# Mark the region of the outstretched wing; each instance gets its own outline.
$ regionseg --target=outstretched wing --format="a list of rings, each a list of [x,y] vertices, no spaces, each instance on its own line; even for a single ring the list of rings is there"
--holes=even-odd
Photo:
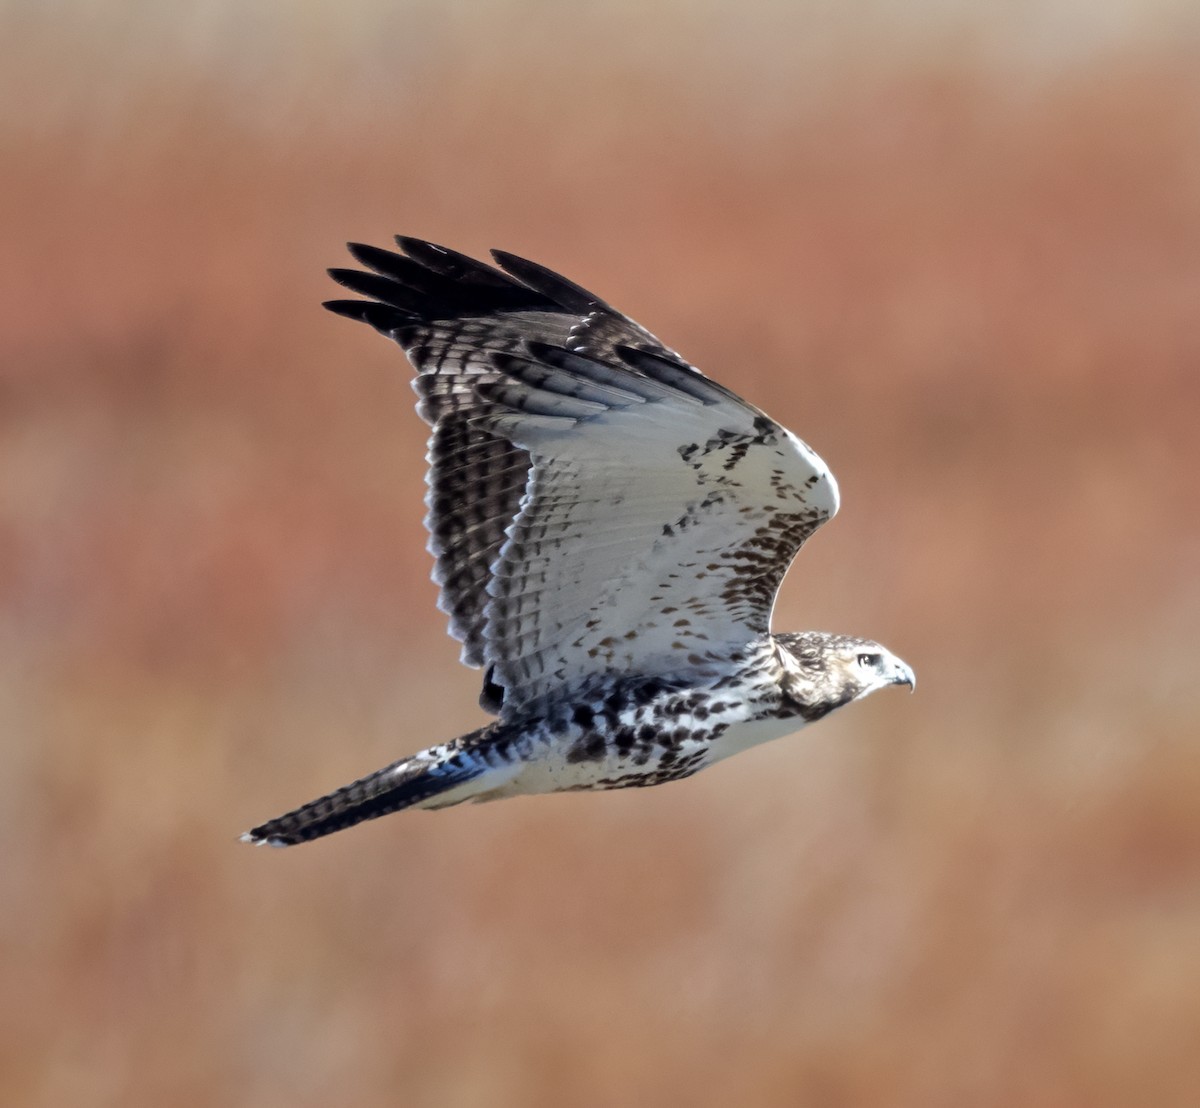
[[[420,240],[400,238],[405,255],[354,245],[353,256],[374,271],[332,270],[336,280],[373,300],[330,301],[331,310],[369,323],[402,344],[416,368],[420,415],[432,425],[427,526],[441,599],[467,664],[488,666],[484,703],[509,715],[556,688],[607,673],[665,674],[727,667],[732,653],[768,631],[771,607],[787,567],[804,540],[837,510],[837,487],[824,463],[791,433],[690,366],[643,329],[591,294],[536,264],[497,251],[494,256],[504,272]]]

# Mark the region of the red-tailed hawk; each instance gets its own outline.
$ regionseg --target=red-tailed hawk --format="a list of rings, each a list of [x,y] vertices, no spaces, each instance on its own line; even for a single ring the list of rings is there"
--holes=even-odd
[[[699,371],[600,298],[536,263],[495,251],[496,268],[422,240],[400,237],[401,254],[359,244],[349,248],[366,270],[332,269],[334,280],[368,299],[330,301],[329,310],[369,324],[401,346],[417,371],[418,414],[430,425],[427,529],[440,601],[467,665],[484,669],[481,704],[498,718],[479,730],[422,751],[247,832],[247,841],[290,846],[389,812],[532,793],[651,785],[682,778],[749,746],[784,736],[888,684],[915,685],[911,667],[874,641],[820,632],[772,634],[769,621],[776,593],[797,550],[839,508],[837,485],[823,461],[793,433]]]

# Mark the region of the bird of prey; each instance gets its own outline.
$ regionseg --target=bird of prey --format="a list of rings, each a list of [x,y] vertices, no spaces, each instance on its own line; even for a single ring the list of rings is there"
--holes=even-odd
[[[654,785],[683,778],[746,748],[789,734],[886,685],[916,685],[911,667],[875,641],[824,632],[771,633],[771,613],[781,581],[801,545],[839,509],[837,482],[816,453],[784,427],[692,366],[647,331],[595,295],[546,268],[506,252],[493,251],[494,267],[421,239],[397,237],[400,253],[352,243],[348,249],[365,270],[332,269],[333,280],[366,299],[333,299],[325,308],[369,325],[400,345],[414,367],[419,415],[431,426],[426,523],[440,600],[465,664],[484,670],[480,704],[497,718],[477,731],[439,743],[248,831],[245,841],[282,846],[300,843],[403,808],[434,808],[524,794]]]

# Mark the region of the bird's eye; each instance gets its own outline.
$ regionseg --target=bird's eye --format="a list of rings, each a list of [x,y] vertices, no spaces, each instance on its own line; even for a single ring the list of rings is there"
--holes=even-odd
[[[857,657],[857,664],[866,668],[877,668],[881,662],[881,655],[873,653],[860,653]]]

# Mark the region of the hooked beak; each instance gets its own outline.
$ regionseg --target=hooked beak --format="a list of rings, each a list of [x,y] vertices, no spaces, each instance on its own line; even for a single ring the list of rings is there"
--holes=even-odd
[[[895,659],[893,668],[894,672],[890,683],[900,685],[906,685],[910,688],[910,692],[914,692],[916,683],[915,675],[911,667],[899,659]]]

